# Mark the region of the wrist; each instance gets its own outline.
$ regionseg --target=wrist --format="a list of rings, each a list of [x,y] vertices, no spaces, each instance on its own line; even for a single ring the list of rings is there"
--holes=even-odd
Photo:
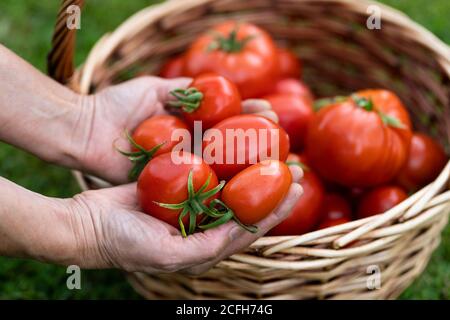
[[[13,257],[33,258],[43,261],[61,264],[68,264],[74,261],[77,253],[76,237],[74,235],[73,228],[68,217],[68,212],[67,200],[62,200],[46,197],[32,192],[18,186],[4,179],[0,178],[0,187],[2,191],[0,194],[0,254]]]

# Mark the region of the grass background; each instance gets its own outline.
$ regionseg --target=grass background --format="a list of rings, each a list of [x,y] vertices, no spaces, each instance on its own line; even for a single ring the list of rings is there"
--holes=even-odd
[[[5,258],[0,257],[0,299],[130,299],[139,298],[129,286],[120,272],[114,270],[82,271],[82,289],[71,291],[66,288],[67,275],[64,268],[26,260]],[[39,69],[45,71],[46,59],[56,14],[60,1],[52,0],[32,1],[2,0],[0,6],[0,43],[14,51]],[[0,143],[0,175],[34,191],[50,196],[61,197],[69,197],[80,191],[68,170],[47,164],[24,152],[7,145]],[[76,58],[77,64],[82,62],[91,48],[100,36],[114,28],[136,11],[157,1],[145,0],[124,1],[120,0],[88,0],[82,16],[82,29],[79,33]],[[450,299],[450,228],[447,227],[440,245],[423,275],[402,295],[402,299]],[[447,43],[450,43],[450,0],[383,0],[382,2],[401,10],[423,25]]]

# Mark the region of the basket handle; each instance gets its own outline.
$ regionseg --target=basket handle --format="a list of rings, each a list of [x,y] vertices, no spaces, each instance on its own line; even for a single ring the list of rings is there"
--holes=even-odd
[[[58,14],[52,39],[51,49],[47,57],[47,69],[49,76],[61,83],[66,84],[74,73],[74,56],[75,48],[76,28],[71,29],[67,27],[68,9],[71,5],[76,5],[80,8],[82,8],[84,4],[84,0],[62,0]]]

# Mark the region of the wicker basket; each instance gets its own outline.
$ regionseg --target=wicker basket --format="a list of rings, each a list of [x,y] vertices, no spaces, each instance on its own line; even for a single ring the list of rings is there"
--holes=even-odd
[[[73,67],[74,31],[65,28],[66,8],[72,4],[82,5],[82,0],[65,0],[61,9],[53,42],[54,47],[49,56],[49,72],[57,80],[84,94],[88,94],[114,83],[126,80],[138,71],[152,73],[166,58],[183,50],[201,32],[220,21],[232,18],[253,22],[268,30],[278,41],[290,46],[303,59],[305,79],[318,96],[341,94],[368,87],[384,87],[394,90],[409,108],[417,129],[433,134],[449,151],[450,129],[450,49],[430,33],[399,12],[380,4],[358,0],[173,0],[143,10],[130,18],[115,31],[104,36],[93,49],[83,66],[75,72]],[[139,273],[129,275],[129,280],[136,290],[147,298],[190,299],[218,298],[235,299],[303,299],[308,298],[331,299],[377,299],[396,298],[425,268],[433,251],[439,244],[441,231],[447,224],[450,201],[449,181],[450,161],[439,177],[433,182],[394,208],[381,215],[298,236],[261,238],[244,252],[230,257],[202,276],[192,277],[181,274],[148,275]],[[381,30],[368,30],[366,26],[368,5],[376,4],[381,10]],[[75,176],[83,189],[105,187],[104,182],[77,172]],[[381,271],[381,287],[377,289],[368,285],[377,270]]]

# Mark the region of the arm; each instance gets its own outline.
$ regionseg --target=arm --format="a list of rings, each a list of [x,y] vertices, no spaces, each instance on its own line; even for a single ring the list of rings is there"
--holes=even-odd
[[[152,77],[142,77],[117,86],[106,89],[100,93],[88,96],[79,95],[42,74],[10,51],[0,45],[0,117],[0,140],[24,149],[49,162],[91,173],[115,183],[121,183],[127,181],[127,173],[131,167],[131,163],[114,149],[113,142],[122,136],[125,129],[133,130],[139,123],[154,114],[163,112],[164,103],[169,97],[169,91],[187,86],[192,80],[184,78],[169,80]],[[129,148],[128,142],[123,148]]]

